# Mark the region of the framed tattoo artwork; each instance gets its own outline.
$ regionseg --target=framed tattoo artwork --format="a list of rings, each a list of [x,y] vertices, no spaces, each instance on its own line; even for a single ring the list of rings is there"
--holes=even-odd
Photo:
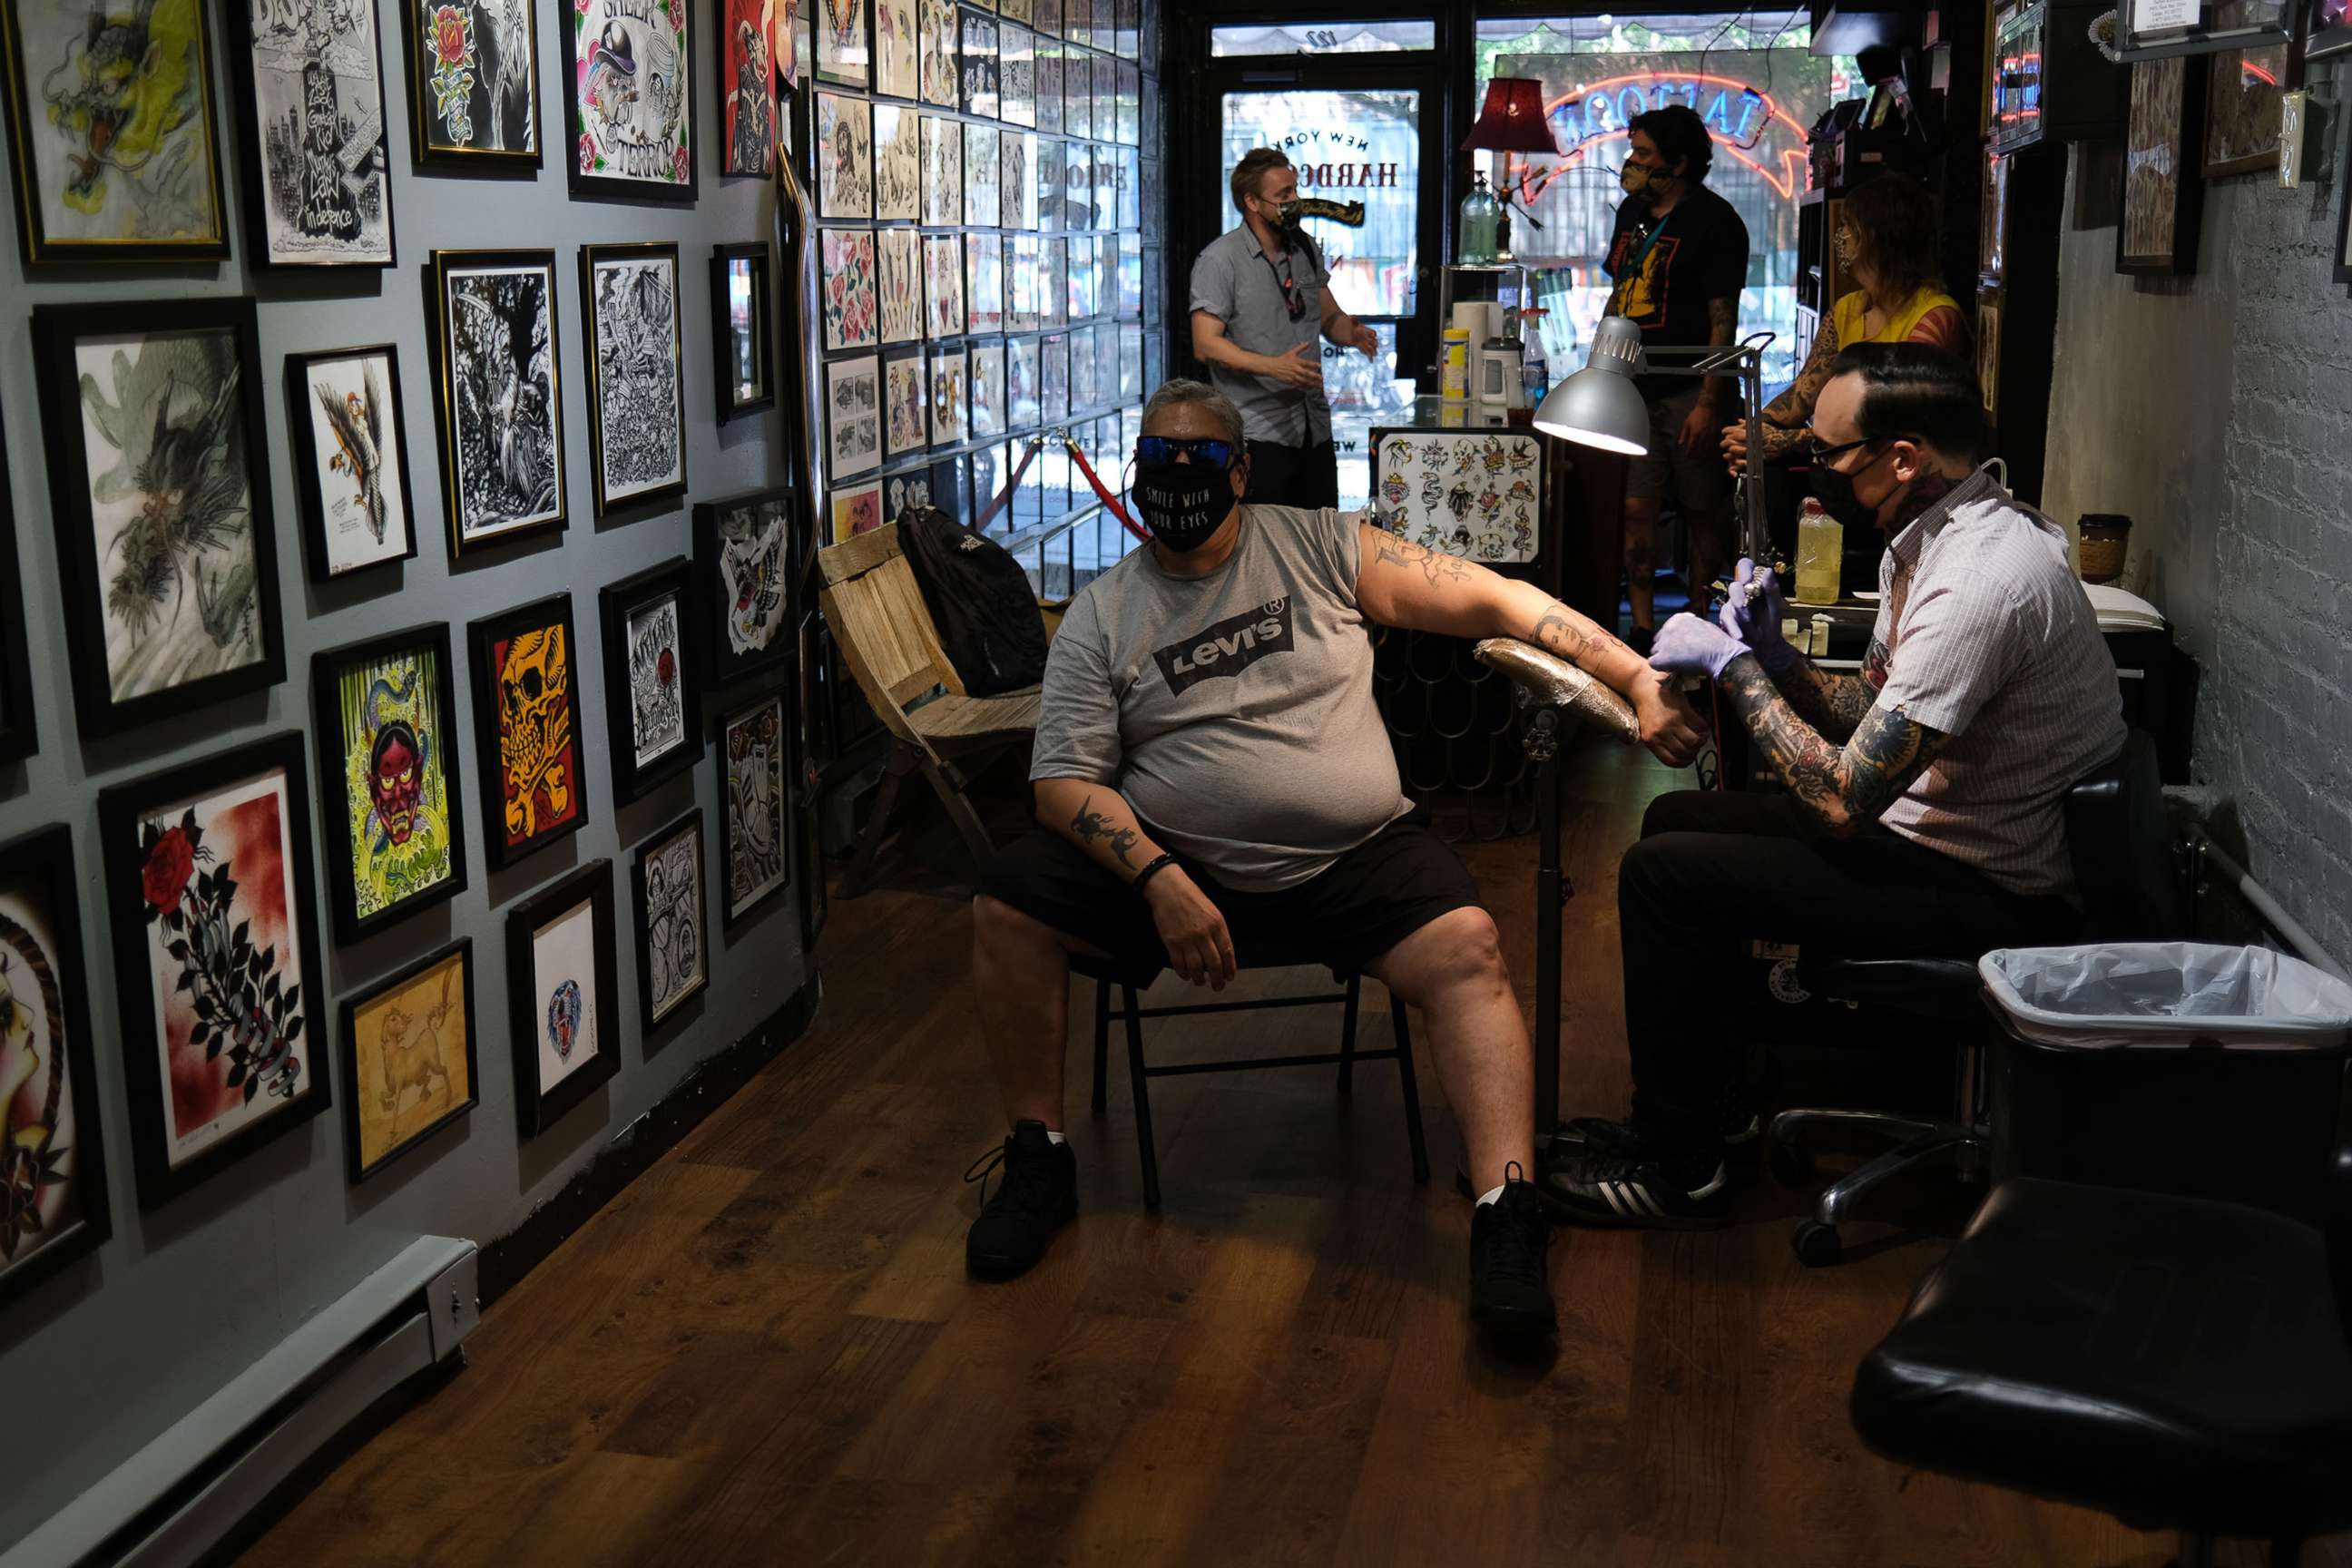
[[[952,235],[924,235],[922,240],[928,307],[927,335],[934,341],[964,336],[966,317],[963,291],[963,256],[962,237]]]
[[[802,63],[807,55],[805,17],[801,14],[803,0],[772,0],[771,10],[771,48],[775,81],[796,90],[802,79]],[[780,115],[778,127],[788,151],[793,130],[790,117]]]
[[[313,886],[302,736],[290,730],[100,793],[99,808],[140,1206],[151,1209],[186,1191],[325,1109],[331,1093],[319,1052],[320,947],[308,898]]]
[[[375,7],[313,0],[253,0],[228,5],[248,238],[247,259],[259,265],[308,268],[389,267],[395,261],[383,79]]]
[[[920,237],[913,229],[893,228],[877,232],[878,341],[885,345],[919,341],[923,335],[924,321]]]
[[[884,361],[885,456],[894,458],[922,449],[929,444],[926,364],[920,353],[913,353]]]
[[[1037,226],[1037,206],[1034,176],[1035,136],[1032,132],[1006,131],[998,132],[1000,226],[1019,230],[1034,230]]]
[[[4,443],[0,443],[0,765],[34,754],[38,749],[37,721],[32,693],[25,601],[20,578],[8,460]]]
[[[1015,235],[1005,237],[1005,326],[1013,332],[1034,331],[1043,324],[1043,311],[1040,295],[1043,272],[1042,241],[1034,235]]]
[[[706,643],[711,679],[719,685],[734,682],[781,664],[793,650],[790,597],[792,490],[776,488],[696,504],[694,517],[698,619],[711,628]]]
[[[731,931],[787,882],[786,835],[789,828],[785,793],[785,717],[782,694],[770,692],[724,718],[721,724],[720,805],[721,857],[729,876],[723,908],[725,925]]]
[[[638,849],[631,868],[641,1026],[648,1035],[709,984],[703,815],[698,807],[667,826]]]
[[[479,1101],[473,942],[463,937],[341,1002],[341,1015],[348,1172],[351,1184],[362,1184],[441,1131],[465,1118]]]
[[[772,335],[768,329],[771,267],[769,245],[761,241],[716,247],[711,263],[714,358],[717,379],[717,418],[720,424],[776,404]]]
[[[646,507],[684,494],[687,489],[679,254],[675,243],[583,245],[579,253],[590,374],[590,429],[597,516],[603,517],[620,507]]]
[[[58,0],[9,0],[0,7],[20,245],[27,264],[208,260],[229,254],[219,150],[215,141],[215,80],[203,0],[148,0],[142,5],[93,9]]]
[[[713,7],[719,26],[719,57],[720,70],[720,175],[766,178],[771,173],[774,155],[777,107],[770,43],[777,0],[719,0]]]
[[[585,826],[589,818],[571,599],[566,592],[469,624],[468,634],[485,843],[491,866],[502,869]]]
[[[974,343],[969,351],[969,371],[971,393],[971,433],[975,438],[1004,436],[1008,428],[1005,351],[1002,339]]]
[[[11,1301],[109,1238],[110,1226],[94,1069],[96,1045],[89,1022],[79,894],[69,828],[60,823],[0,845],[0,1305]]]
[[[921,115],[912,108],[877,103],[873,110],[873,139],[875,167],[874,216],[878,222],[916,222],[921,218],[922,162],[920,130]]]
[[[99,736],[201,704],[275,685],[285,674],[254,301],[249,297],[36,307],[32,327],[45,393],[43,415],[78,716],[84,736]]]
[[[967,7],[961,15],[960,57],[961,109],[969,115],[992,120],[1000,117],[999,75],[999,24],[994,18]]]
[[[1063,129],[1063,100],[1066,46],[1050,31],[1042,28],[1035,36],[1034,73],[1034,124],[1040,132],[1057,133]]]
[[[958,57],[958,20],[954,0],[917,0],[919,91],[922,101],[939,107],[952,109],[959,107],[961,88]]]
[[[919,116],[922,164],[921,223],[928,226],[955,226],[963,222],[963,127],[961,121],[940,116]]]
[[[1006,123],[1033,128],[1036,125],[1035,49],[1034,36],[1024,27],[1006,24],[1002,29],[999,56],[1000,95],[999,115]],[[1013,20],[1007,6],[1007,23]]]
[[[695,147],[691,137],[693,70],[688,0],[577,0],[563,9],[565,134],[574,153],[565,161],[572,196],[692,204],[696,187]]]
[[[966,293],[966,330],[971,333],[992,332],[1003,330],[1004,314],[1004,282],[1003,269],[1003,237],[993,234],[967,234],[964,237],[967,281]]]
[[[2298,42],[2283,42],[2268,46],[2234,48],[2211,55],[2204,63],[2208,79],[2203,128],[2201,174],[2208,179],[2275,167],[2279,160],[2284,95],[2302,82],[2302,52]],[[2236,26],[2250,19],[2255,7],[2246,0],[2222,0],[2213,7],[2216,26]]]
[[[835,488],[828,495],[831,525],[829,536],[830,542],[840,543],[857,534],[877,529],[884,520],[882,509],[882,489],[879,479],[858,485]]]
[[[683,556],[604,588],[599,596],[614,799],[628,802],[695,764],[702,752],[702,732],[696,669],[688,647],[688,626],[696,598],[690,563]]]
[[[493,542],[565,526],[555,267],[552,250],[438,250],[430,261],[429,335],[436,348],[435,386],[445,508],[452,558]]]
[[[917,0],[874,0],[874,78],[877,95],[904,99],[916,99],[919,90],[917,35]]]
[[[293,476],[304,527],[305,551],[312,581],[324,583],[366,568],[414,558],[418,551],[406,451],[405,419],[395,344],[383,344],[286,356],[285,374]]]
[[[868,82],[870,67],[867,37],[869,0],[811,0],[815,54],[814,73],[819,79],[863,87]]]
[[[541,167],[536,0],[397,0],[403,14],[413,158],[420,169],[529,176]]]
[[[1039,423],[1042,412],[1041,371],[1041,343],[1036,338],[1014,338],[1007,342],[1005,379],[1008,425],[1013,430],[1024,430]]]
[[[825,219],[871,219],[873,213],[872,105],[866,99],[821,91],[815,95],[816,142],[819,216]]]
[[[467,885],[467,858],[456,742],[457,727],[447,627],[436,622],[313,655],[311,684],[325,832],[322,844],[336,941],[346,946],[461,891]]]
[[[507,925],[511,1038],[514,1051],[518,1120],[525,1138],[544,1131],[618,1072],[620,1045],[615,995],[614,882],[611,860],[598,858],[510,910]]]
[[[834,351],[874,347],[878,337],[875,236],[872,230],[861,228],[821,230],[822,290],[824,349]]]
[[[829,473],[835,481],[879,467],[882,453],[880,372],[877,356],[870,354],[826,363],[826,435]]]
[[[930,436],[934,446],[956,446],[970,438],[967,406],[967,359],[963,348],[932,352],[927,374],[930,396]]]
[[[961,181],[963,223],[977,226],[996,226],[1000,220],[1000,145],[997,132],[985,127],[965,126],[964,160]]]
[[[2123,208],[2117,232],[2117,272],[2147,275],[2185,274],[2192,269],[2201,207],[2202,183],[2192,153],[2207,73],[2200,62],[2175,57],[2132,63],[2124,161]]]

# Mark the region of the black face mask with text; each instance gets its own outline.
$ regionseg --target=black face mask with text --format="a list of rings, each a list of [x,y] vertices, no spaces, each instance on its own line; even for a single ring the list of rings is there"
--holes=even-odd
[[[1158,543],[1175,553],[1185,554],[1200,548],[1219,530],[1235,505],[1227,470],[1198,463],[1163,462],[1138,465],[1133,491],[1137,505]]]

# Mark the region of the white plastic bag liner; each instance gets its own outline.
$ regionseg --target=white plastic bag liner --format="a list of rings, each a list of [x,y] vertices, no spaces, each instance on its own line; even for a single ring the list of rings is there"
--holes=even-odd
[[[2038,1044],[2074,1048],[2180,1047],[2202,1039],[2242,1050],[2340,1047],[2352,1033],[2352,986],[2297,958],[2263,948],[2169,942],[2007,949],[1986,953],[1979,962],[1979,975],[2017,1036]]]

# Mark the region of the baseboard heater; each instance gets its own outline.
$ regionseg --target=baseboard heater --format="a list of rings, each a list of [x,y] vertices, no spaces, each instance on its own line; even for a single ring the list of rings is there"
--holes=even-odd
[[[338,1300],[309,1320],[265,1356],[1,1556],[0,1568],[174,1568],[201,1562],[278,1487],[366,1411],[411,1379],[453,1363],[478,1318],[476,1281],[478,1249],[470,1240],[421,1237]]]

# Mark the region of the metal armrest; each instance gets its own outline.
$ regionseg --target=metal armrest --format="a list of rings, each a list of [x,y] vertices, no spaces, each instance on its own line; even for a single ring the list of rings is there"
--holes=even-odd
[[[1510,679],[1518,687],[1522,702],[1530,707],[1559,709],[1629,743],[1639,740],[1639,725],[1628,702],[1589,673],[1543,649],[1514,637],[1483,639],[1475,646],[1477,659]]]
[[[1973,1015],[1982,984],[1975,963],[1964,960],[1912,958],[1890,960],[1831,960],[1819,964],[1811,976],[1817,990],[1832,1000],[1885,1006],[1916,1016],[1937,1018],[1964,1018]]]

